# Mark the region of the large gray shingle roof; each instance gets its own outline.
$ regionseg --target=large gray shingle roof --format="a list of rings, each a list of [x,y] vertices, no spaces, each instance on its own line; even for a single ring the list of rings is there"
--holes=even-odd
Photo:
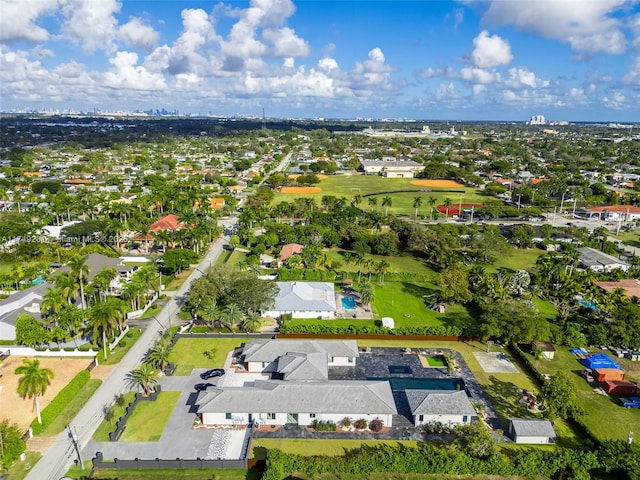
[[[389,382],[385,381],[337,381],[315,382],[279,381],[256,381],[253,386],[212,388],[205,392],[201,392],[197,399],[198,413],[314,413],[337,414],[398,414]]]
[[[508,419],[513,425],[513,430],[517,436],[533,436],[554,438],[556,436],[555,431],[551,422],[547,420],[538,419],[510,418]]]
[[[475,416],[476,413],[465,391],[461,390],[457,391],[453,390],[449,391],[437,390],[406,390],[407,399],[413,415],[418,415],[422,414],[431,415],[462,415]]]
[[[288,353],[324,353],[329,357],[359,357],[357,342],[354,340],[305,340],[283,339],[281,340],[255,340],[244,346],[242,354],[245,362],[270,362],[274,361],[279,357]]]
[[[332,283],[324,282],[307,282],[293,281],[291,282],[276,282],[279,292],[275,299],[274,311],[336,311],[336,304],[334,287]]]

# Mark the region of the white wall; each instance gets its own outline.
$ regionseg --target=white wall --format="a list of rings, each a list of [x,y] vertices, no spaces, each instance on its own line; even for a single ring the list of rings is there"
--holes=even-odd
[[[335,318],[335,311],[277,311],[272,311],[262,312],[262,317],[268,317],[279,318],[281,315],[289,313],[292,315],[292,318],[299,318],[303,319],[308,318],[316,318],[331,319]]]
[[[522,436],[518,436],[515,441],[515,443],[520,444],[546,444],[550,443],[548,438],[546,437],[538,437]]]
[[[465,422],[462,415],[423,415],[422,421],[420,421],[420,416],[415,414],[414,419],[414,425],[417,427],[423,424],[427,424],[433,422],[438,422],[444,425],[450,426],[454,425],[463,424],[468,424],[471,420],[471,416],[467,416],[466,420]]]
[[[359,414],[323,414],[317,413],[315,418],[311,418],[310,413],[298,413],[298,424],[302,426],[307,426],[312,424],[314,420],[328,422],[332,422],[338,424],[347,416],[354,422],[359,419],[364,418],[369,422],[375,419],[379,419],[383,421],[384,426],[392,426],[392,414],[383,415],[371,414],[367,415]],[[208,425],[228,425],[239,424],[246,425],[249,421],[249,413],[238,413],[230,412],[232,418],[228,419],[226,413],[202,413],[203,424]],[[276,419],[267,419],[267,412],[257,413],[252,413],[252,421],[268,425],[283,425],[287,423],[288,413],[296,413],[294,412],[283,413],[281,412],[271,412],[276,414]]]
[[[328,362],[328,366],[355,366],[356,362],[356,357],[338,357],[332,357],[330,361]],[[352,359],[350,363],[349,358]]]

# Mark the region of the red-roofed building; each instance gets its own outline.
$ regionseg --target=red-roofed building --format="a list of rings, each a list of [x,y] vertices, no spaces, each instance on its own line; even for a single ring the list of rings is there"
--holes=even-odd
[[[597,215],[604,221],[633,221],[640,218],[640,207],[629,205],[611,205],[607,206],[601,206],[588,209],[592,216]]]
[[[607,281],[597,282],[597,286],[608,292],[610,292],[618,288],[624,291],[626,296],[631,297],[636,297],[640,299],[640,280],[634,279],[626,279],[618,281]]]
[[[278,260],[281,263],[285,262],[289,257],[295,254],[300,254],[303,250],[305,246],[295,243],[290,243],[292,244],[287,244],[282,247]]]
[[[183,223],[179,221],[178,216],[173,214],[169,214],[161,218],[149,226],[149,231],[156,232],[168,230],[173,231],[179,230],[184,227]]]

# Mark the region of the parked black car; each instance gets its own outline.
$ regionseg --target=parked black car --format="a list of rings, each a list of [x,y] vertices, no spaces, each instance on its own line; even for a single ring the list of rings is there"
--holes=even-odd
[[[196,391],[203,391],[207,389],[209,387],[215,386],[214,384],[210,383],[199,383],[194,386],[194,387]]]
[[[211,369],[204,372],[200,374],[200,378],[204,380],[216,377],[219,377],[225,374],[225,370],[220,368],[215,368],[217,369]]]

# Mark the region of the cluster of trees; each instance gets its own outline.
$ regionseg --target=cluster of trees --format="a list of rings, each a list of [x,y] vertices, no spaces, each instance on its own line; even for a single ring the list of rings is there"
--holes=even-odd
[[[277,285],[271,280],[259,280],[256,272],[248,270],[244,271],[237,271],[222,265],[214,265],[206,271],[204,275],[192,283],[188,298],[187,307],[190,308],[196,318],[203,321],[212,328],[222,326],[232,331],[236,331],[241,328],[246,331],[257,331],[261,325],[260,312],[272,306],[277,292]]]

